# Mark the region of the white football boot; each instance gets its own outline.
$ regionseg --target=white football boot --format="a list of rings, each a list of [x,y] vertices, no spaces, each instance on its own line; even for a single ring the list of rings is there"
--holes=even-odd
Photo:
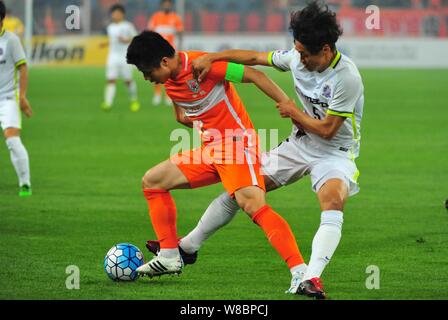
[[[151,278],[157,276],[167,275],[172,274],[181,274],[184,266],[184,264],[179,254],[179,256],[175,258],[167,258],[159,256],[155,256],[152,260],[145,264],[141,266],[136,270],[139,274],[143,276],[145,275]]]
[[[303,280],[305,273],[306,272],[294,272],[292,275],[291,283],[290,288],[284,293],[296,294],[298,290],[300,285]]]

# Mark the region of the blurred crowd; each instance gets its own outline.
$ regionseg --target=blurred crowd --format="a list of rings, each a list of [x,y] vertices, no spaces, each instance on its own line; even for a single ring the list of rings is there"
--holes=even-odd
[[[305,5],[306,0],[184,0],[185,6],[184,23],[186,32],[228,32],[282,32],[286,31],[290,12]],[[394,16],[386,15],[386,35],[394,33],[394,24],[400,24],[395,31],[398,35],[402,34],[414,36],[445,36],[448,23],[448,0],[327,0],[326,2],[335,10],[340,12],[340,19],[350,20],[355,27],[348,28],[348,35],[358,35],[362,30],[359,14],[364,12],[367,5],[377,5],[383,10],[397,10]],[[146,28],[150,16],[159,9],[160,0],[90,0],[91,6],[91,34],[98,34],[103,33],[108,22],[108,12],[110,7],[118,2],[126,6],[128,19],[135,24],[136,28],[140,31]],[[34,17],[33,30],[34,34],[45,34],[49,35],[62,34],[68,32],[65,28],[65,10],[68,5],[76,5],[81,6],[84,0],[34,0]],[[6,4],[10,7],[15,15],[23,20],[24,10],[23,1],[5,0]],[[397,22],[400,17],[403,21]]]

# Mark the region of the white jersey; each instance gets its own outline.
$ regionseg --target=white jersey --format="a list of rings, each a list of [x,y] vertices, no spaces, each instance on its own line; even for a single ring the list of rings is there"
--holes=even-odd
[[[123,21],[118,23],[111,23],[107,28],[107,32],[109,39],[109,49],[108,64],[116,63],[120,64],[126,64],[126,56],[128,45],[128,43],[123,43],[120,38],[131,40],[135,36],[138,34],[133,24],[127,21]]]
[[[19,92],[19,75],[17,71],[17,67],[26,63],[26,57],[22,46],[18,37],[13,33],[3,30],[0,34],[0,101],[5,100],[15,100]]]
[[[347,56],[343,55],[338,52],[334,60],[328,68],[321,73],[308,71],[301,62],[299,52],[294,48],[289,51],[275,51],[271,53],[271,61],[273,66],[283,71],[291,71],[295,86],[295,90],[303,106],[304,110],[308,115],[317,119],[323,119],[327,114],[341,116],[346,118],[343,124],[333,138],[329,140],[324,139],[310,132],[305,132],[313,142],[324,147],[334,148],[346,151],[351,151],[354,157],[359,156],[360,138],[360,125],[363,113],[364,95],[364,89],[361,76],[356,66]],[[297,132],[297,128],[294,125],[293,132]]]

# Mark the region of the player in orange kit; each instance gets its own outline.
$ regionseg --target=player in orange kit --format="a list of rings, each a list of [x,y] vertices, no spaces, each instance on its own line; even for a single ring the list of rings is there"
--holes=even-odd
[[[181,17],[173,11],[173,2],[170,0],[162,0],[160,4],[160,10],[153,14],[150,19],[148,23],[147,29],[158,33],[162,35],[175,49],[176,47],[175,42],[177,41],[178,46],[181,47],[182,37],[182,33],[184,28]],[[155,84],[154,89],[154,93],[152,103],[156,106],[162,104],[162,85],[158,84]],[[165,94],[165,105],[171,105],[171,99]]]
[[[179,253],[176,226],[176,207],[170,191],[176,189],[196,188],[222,182],[225,189],[234,198],[240,206],[265,233],[272,245],[287,264],[293,276],[306,268],[294,236],[287,222],[265,203],[265,185],[261,175],[258,148],[258,139],[249,116],[232,83],[237,82],[253,83],[263,92],[278,103],[290,99],[279,87],[263,73],[252,68],[237,64],[225,62],[215,62],[205,80],[199,84],[193,77],[191,64],[192,60],[204,54],[200,52],[178,52],[158,33],[146,31],[134,38],[128,49],[127,58],[128,63],[136,65],[146,79],[154,83],[164,83],[168,94],[172,98],[176,111],[178,121],[199,130],[203,143],[202,147],[175,155],[147,171],[143,178],[144,194],[147,200],[152,224],[160,244],[160,253],[150,261],[136,270],[141,274],[155,276],[182,272],[184,263]]]

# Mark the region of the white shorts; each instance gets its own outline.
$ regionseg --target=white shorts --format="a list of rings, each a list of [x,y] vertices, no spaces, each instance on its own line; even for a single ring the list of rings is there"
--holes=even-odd
[[[0,100],[0,123],[2,130],[9,128],[14,128],[21,129],[21,113],[17,101],[14,99],[10,99],[6,100]]]
[[[318,192],[323,185],[330,179],[338,178],[345,182],[351,195],[358,193],[359,189],[357,182],[359,172],[354,161],[352,160],[349,152],[338,150],[333,150],[315,145],[308,136],[304,136],[297,138],[292,135],[277,147],[263,154],[262,159],[262,169],[265,175],[269,176],[273,182],[279,186],[288,185],[296,181],[309,174],[311,175],[312,188],[314,192]]]
[[[125,81],[131,81],[132,79],[133,69],[132,65],[126,64],[128,63],[116,62],[111,62],[107,64],[106,71],[106,76],[107,80],[113,80],[122,79]]]

